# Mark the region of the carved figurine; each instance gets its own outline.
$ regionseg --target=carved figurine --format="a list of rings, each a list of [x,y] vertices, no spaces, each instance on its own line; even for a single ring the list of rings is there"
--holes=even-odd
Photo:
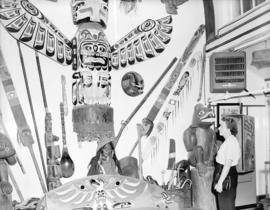
[[[110,45],[104,32],[107,26],[108,12],[108,0],[71,0],[71,6],[73,17],[73,22],[78,28],[74,38],[70,42],[29,0],[2,0],[0,3],[0,21],[10,35],[19,41],[28,46],[63,65],[72,65],[74,70],[73,77],[72,91],[73,99],[73,129],[78,135],[78,139],[84,141],[89,141],[114,137],[113,118],[113,109],[110,105],[111,89],[111,82],[110,71],[128,67],[154,57],[163,52],[170,39],[172,28],[171,24],[172,20],[171,16],[156,20],[148,19],[121,39],[115,45]]]
[[[183,138],[185,147],[188,152],[188,159],[190,164],[194,167],[198,168],[200,174],[206,173],[206,166],[213,166],[213,151],[215,140],[215,133],[213,129],[211,129],[211,125],[213,125],[215,117],[213,110],[209,107],[206,107],[201,104],[197,104],[194,109],[193,117],[192,119],[192,123],[189,128],[185,129]]]
[[[16,152],[7,136],[0,132],[0,189],[1,193],[0,194],[9,195],[13,192],[12,185],[11,185],[8,180],[8,172],[7,165],[5,164],[13,165],[16,163],[16,159],[15,156]]]

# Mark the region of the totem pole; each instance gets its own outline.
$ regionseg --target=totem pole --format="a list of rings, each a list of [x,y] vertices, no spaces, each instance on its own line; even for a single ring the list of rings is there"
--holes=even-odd
[[[62,173],[61,169],[60,160],[61,155],[60,151],[60,147],[56,143],[59,139],[57,136],[53,135],[52,130],[52,120],[51,113],[47,111],[45,118],[45,139],[47,154],[47,187],[49,191],[61,186],[60,178],[62,177]]]
[[[188,161],[190,165],[194,167],[191,171],[193,202],[194,207],[202,209],[216,210],[216,205],[215,198],[211,190],[214,169],[213,165],[213,161],[215,153],[215,131],[210,127],[214,124],[215,116],[213,111],[210,106],[205,106],[199,103],[195,105],[193,115],[192,122],[190,126],[184,131],[183,138],[184,144],[186,149],[188,153]]]
[[[108,0],[71,0],[71,5],[73,17],[73,23],[79,27],[74,38],[70,41],[32,4],[27,0],[2,0],[0,3],[0,21],[10,35],[19,41],[28,46],[63,65],[72,65],[74,71],[72,89],[73,105],[74,105],[72,114],[73,120],[73,129],[78,135],[78,141],[105,140],[109,138],[114,138],[113,115],[113,109],[110,105],[111,89],[111,80],[110,71],[113,69],[117,70],[123,68],[139,63],[148,59],[154,57],[163,52],[170,39],[172,28],[171,24],[172,20],[171,16],[156,20],[148,19],[121,39],[115,45],[110,45],[104,32],[106,28],[108,15]]]

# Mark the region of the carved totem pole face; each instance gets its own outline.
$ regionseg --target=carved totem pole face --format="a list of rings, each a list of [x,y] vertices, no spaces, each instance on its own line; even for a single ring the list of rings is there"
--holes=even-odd
[[[111,78],[109,72],[111,69],[110,55],[111,56],[110,46],[106,38],[104,32],[100,28],[96,27],[89,27],[87,24],[79,29],[76,35],[77,47],[77,71],[78,77],[76,80],[76,88],[78,92],[77,99],[77,103],[82,104],[110,104],[110,94]],[[83,82],[83,84],[79,83]]]
[[[94,22],[99,24],[104,28],[106,28],[107,24],[108,16],[108,0],[71,0],[71,4],[73,19],[74,24],[77,25],[86,22]]]
[[[102,31],[95,29],[84,28],[81,32],[80,30],[77,37],[78,47],[78,63],[80,66],[82,68],[90,70],[97,70],[110,71],[111,66],[109,62],[110,58],[110,47],[105,35]]]

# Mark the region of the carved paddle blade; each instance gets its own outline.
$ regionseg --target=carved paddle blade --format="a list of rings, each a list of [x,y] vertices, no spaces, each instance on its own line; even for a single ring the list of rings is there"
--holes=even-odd
[[[69,154],[68,151],[66,143],[66,134],[65,129],[64,112],[64,107],[63,103],[60,103],[60,109],[61,119],[62,131],[63,147],[62,156],[60,162],[61,167],[62,171],[62,175],[64,178],[68,178],[72,176],[74,173],[75,168],[74,163]]]
[[[74,173],[75,169],[73,160],[70,158],[67,148],[63,148],[62,156],[61,159],[60,163],[62,172],[62,176],[65,178],[67,178],[71,177]]]

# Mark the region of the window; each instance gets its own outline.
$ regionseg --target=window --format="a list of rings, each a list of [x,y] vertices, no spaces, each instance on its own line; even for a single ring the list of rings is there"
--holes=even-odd
[[[241,15],[257,6],[262,3],[266,1],[270,1],[268,0],[240,0],[240,6],[241,10],[240,15]]]

